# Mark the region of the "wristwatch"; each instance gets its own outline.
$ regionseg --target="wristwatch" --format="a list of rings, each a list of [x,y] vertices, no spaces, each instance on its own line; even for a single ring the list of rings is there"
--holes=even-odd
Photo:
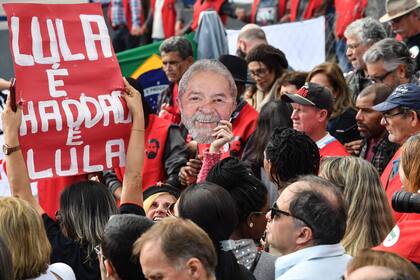
[[[7,155],[5,156],[12,154],[14,152],[19,151],[21,147],[20,146],[20,145],[14,147],[10,147],[6,144],[4,144],[3,147],[3,151],[4,155]]]

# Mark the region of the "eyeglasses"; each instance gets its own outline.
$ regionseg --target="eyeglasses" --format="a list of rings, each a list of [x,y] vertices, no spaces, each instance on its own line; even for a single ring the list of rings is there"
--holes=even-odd
[[[389,71],[384,74],[385,75],[375,77],[373,76],[368,77],[369,80],[373,83],[383,83],[384,80],[392,73],[396,70],[396,69]]]
[[[278,207],[276,201],[270,209],[269,208],[270,212],[270,216],[271,220],[275,220],[273,219],[277,216],[281,216],[282,215],[291,217],[299,220],[305,223],[308,227],[312,229],[312,226],[304,219],[291,214],[291,213],[278,209]]]
[[[401,20],[405,17],[406,17],[412,13],[410,12],[406,14],[399,17],[393,19],[389,21],[389,24],[392,25],[400,23]]]
[[[347,44],[347,49],[349,49],[353,50],[359,47],[362,43],[363,42],[359,42],[357,43],[351,44]]]
[[[259,68],[261,69],[254,70],[256,71],[252,70],[249,71],[251,75],[252,76],[256,77],[260,77],[260,78],[268,74],[269,70],[264,68]]]
[[[389,124],[389,119],[399,115],[403,115],[407,113],[410,109],[408,108],[401,107],[399,111],[394,113],[385,112],[383,113],[383,117],[385,121],[386,124]]]

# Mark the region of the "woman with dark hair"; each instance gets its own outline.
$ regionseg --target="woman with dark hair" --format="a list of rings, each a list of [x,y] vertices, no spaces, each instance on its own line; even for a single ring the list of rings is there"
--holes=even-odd
[[[263,105],[269,101],[274,100],[279,88],[278,80],[287,69],[288,67],[288,62],[284,53],[280,50],[270,45],[263,44],[256,47],[250,51],[246,58],[248,69],[252,78],[256,81],[256,86],[253,87],[245,93],[246,100],[259,112],[261,111]]]
[[[282,95],[287,93],[292,94],[297,93],[298,90],[303,86],[304,86],[306,79],[308,75],[308,72],[293,71],[289,71],[285,73],[280,77],[279,82],[280,87],[277,93],[276,98],[277,99],[281,98]]]
[[[277,187],[270,180],[268,174],[265,173],[264,168],[264,151],[275,128],[284,127],[292,127],[292,121],[290,117],[293,110],[290,104],[279,100],[274,100],[265,104],[262,108],[257,121],[257,126],[255,132],[253,133],[244,149],[242,159],[246,165],[250,167],[254,175],[262,181],[267,188],[269,193],[269,201],[271,204],[277,199]]]
[[[48,238],[52,246],[51,262],[63,262],[67,264],[73,269],[77,279],[100,279],[99,265],[97,256],[93,248],[100,244],[102,232],[110,216],[117,213],[117,208],[112,195],[103,184],[97,182],[85,181],[71,185],[63,191],[60,200],[60,209],[56,214],[57,222],[49,217],[33,196],[30,187],[30,181],[21,150],[10,154],[6,158],[8,169],[8,177],[13,196],[18,197],[26,201],[41,215]],[[143,157],[135,156],[144,152],[144,125],[142,105],[139,93],[124,80],[125,88],[122,94],[133,117],[133,122],[127,151],[126,168],[124,177],[120,211],[124,212],[131,208],[131,213],[136,213],[144,215],[143,209],[139,209],[143,202],[142,192],[139,192],[142,178],[138,173],[143,164]],[[19,146],[18,131],[22,116],[21,105],[15,113],[11,108],[10,99],[8,101],[2,115],[5,143],[11,146]]]
[[[238,222],[235,203],[229,193],[224,189],[214,183],[207,183],[197,184],[190,187],[185,190],[180,197],[175,208],[175,212],[179,217],[191,220],[203,229],[209,236],[215,247],[218,259],[218,263],[216,269],[216,277],[218,280],[239,279],[255,279],[252,274],[244,267],[238,264],[234,255],[231,251],[232,247],[228,240],[236,227]]]
[[[239,263],[243,265],[252,272],[257,280],[270,279],[274,279],[274,265],[276,258],[257,247],[265,231],[267,222],[265,216],[269,209],[267,195],[267,191],[263,183],[253,176],[249,172],[245,165],[236,158],[229,157],[216,164],[207,176],[207,181],[218,184],[227,190],[231,195],[235,202],[239,223],[230,237],[236,242],[233,251]]]
[[[348,87],[342,71],[336,63],[326,62],[314,67],[307,77],[307,82],[317,83],[329,89],[333,95],[334,101],[334,108],[327,126],[327,131],[343,144],[359,139],[361,139],[360,135],[357,129],[356,121],[355,117],[357,112],[354,107],[354,103],[351,97],[350,89]]]
[[[244,149],[242,160],[250,166],[255,176],[261,179],[261,167],[263,167],[264,161],[264,150],[275,128],[282,127],[292,127],[292,121],[290,117],[293,110],[290,103],[286,103],[280,100],[273,100],[264,105],[258,117],[256,130],[250,138]]]

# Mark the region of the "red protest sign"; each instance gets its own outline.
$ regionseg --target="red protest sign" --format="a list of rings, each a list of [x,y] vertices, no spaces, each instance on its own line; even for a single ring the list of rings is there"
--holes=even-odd
[[[99,4],[56,4],[52,5],[38,4],[3,4],[7,16],[10,34],[10,43],[16,78],[16,97],[23,102],[23,115],[20,130],[20,141],[30,176],[32,180],[56,176],[67,176],[110,169],[115,166],[123,166],[125,162],[125,155],[131,120],[126,106],[120,95],[120,90],[123,86],[120,69],[113,50],[101,9]]]

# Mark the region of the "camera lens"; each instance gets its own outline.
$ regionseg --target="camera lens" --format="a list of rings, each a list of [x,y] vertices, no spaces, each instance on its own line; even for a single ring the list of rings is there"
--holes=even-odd
[[[399,212],[408,213],[420,213],[420,194],[401,191],[402,192],[396,192],[393,194],[392,201],[392,207],[395,211]]]

